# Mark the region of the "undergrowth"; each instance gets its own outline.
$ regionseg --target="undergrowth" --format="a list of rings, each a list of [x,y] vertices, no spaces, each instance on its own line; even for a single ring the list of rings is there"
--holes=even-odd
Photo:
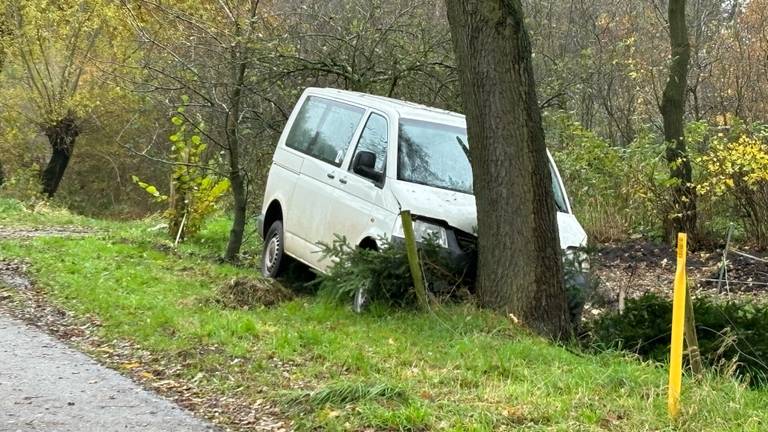
[[[736,377],[753,386],[759,387],[768,384],[768,333],[763,330],[768,320],[768,305],[745,301],[724,301],[707,298],[694,298],[693,305],[700,350],[703,359],[710,369],[726,375]],[[669,351],[670,325],[672,316],[672,305],[670,300],[654,294],[647,294],[639,298],[628,300],[623,313],[610,313],[590,323],[588,343],[600,349],[616,348],[626,350],[639,355],[643,358],[663,362],[668,361]]]

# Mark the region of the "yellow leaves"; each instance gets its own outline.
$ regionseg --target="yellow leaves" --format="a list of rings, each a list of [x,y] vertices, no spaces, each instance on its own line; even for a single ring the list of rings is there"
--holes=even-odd
[[[123,368],[129,370],[135,369],[141,366],[141,364],[136,362],[130,362],[128,363],[124,363],[120,366]]]
[[[761,183],[768,182],[768,145],[756,138],[742,135],[734,141],[728,141],[720,132],[713,140],[709,153],[697,158],[696,162],[700,165],[704,173],[704,179],[697,187],[700,194],[713,193],[718,196],[739,188],[755,189]]]
[[[12,36],[0,41],[0,49],[7,51],[5,81],[1,87],[1,100],[20,99],[25,102],[16,104],[26,111],[25,115],[36,118],[41,122],[55,122],[68,115],[84,118],[96,110],[108,109],[115,98],[114,91],[116,87],[105,75],[112,77],[109,71],[105,73],[105,64],[114,64],[117,58],[125,58],[124,53],[135,51],[135,38],[131,38],[127,24],[119,18],[120,5],[116,2],[106,2],[94,0],[21,0],[8,3],[7,12]]]

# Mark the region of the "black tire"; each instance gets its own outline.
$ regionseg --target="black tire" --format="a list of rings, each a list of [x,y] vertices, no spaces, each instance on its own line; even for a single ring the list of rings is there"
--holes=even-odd
[[[279,277],[285,268],[284,239],[284,233],[282,221],[276,220],[269,228],[265,237],[261,260],[262,273],[264,277],[273,278]]]

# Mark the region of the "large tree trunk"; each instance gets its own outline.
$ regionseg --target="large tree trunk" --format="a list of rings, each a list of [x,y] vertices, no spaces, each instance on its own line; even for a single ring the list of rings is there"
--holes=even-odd
[[[45,132],[52,150],[52,153],[49,161],[41,176],[42,192],[49,197],[53,197],[57,190],[70,160],[74,147],[76,138],[79,134],[79,128],[76,122],[71,116],[67,116],[47,128]]]
[[[565,337],[570,330],[557,227],[555,205],[540,113],[535,90],[529,39],[524,26],[521,0],[446,0],[467,119],[478,219],[479,255],[477,286],[480,302],[485,306],[511,314],[538,333],[555,338]]]
[[[684,132],[684,116],[690,48],[685,13],[685,0],[670,0],[668,8],[669,28],[672,58],[669,69],[669,77],[664,90],[660,109],[663,119],[665,140],[667,144],[666,157],[669,166],[671,178],[675,180],[672,192],[672,209],[665,222],[665,229],[667,240],[674,241],[679,231],[688,233],[691,243],[695,243],[697,215],[696,202],[696,191],[692,184],[692,171],[691,162],[686,147]]]

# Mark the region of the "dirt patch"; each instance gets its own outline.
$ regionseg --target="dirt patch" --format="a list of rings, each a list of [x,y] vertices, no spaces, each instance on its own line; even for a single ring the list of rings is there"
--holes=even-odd
[[[653,293],[668,297],[671,297],[676,265],[675,251],[671,246],[642,241],[602,246],[593,260],[594,271],[600,282],[587,314],[598,315],[604,310],[618,308],[619,297],[623,295],[626,299],[639,297],[647,293]],[[728,279],[732,282],[727,286],[724,282],[719,291],[717,282],[722,258],[722,250],[690,252],[687,261],[688,278],[693,283],[692,290],[695,296],[713,296],[725,299],[748,299],[768,301],[768,263],[748,258],[730,251],[727,256]],[[744,250],[749,254],[761,259],[768,258],[764,251]]]
[[[32,286],[30,279],[26,276],[27,272],[26,264],[20,261],[10,260],[8,261],[0,261],[0,284],[16,290],[29,290]]]
[[[72,345],[79,350],[87,353],[101,363],[127,376],[144,387],[172,400],[180,406],[229,430],[270,431],[290,431],[289,423],[283,419],[280,410],[269,401],[262,399],[254,400],[253,388],[241,387],[225,394],[214,392],[206,384],[207,380],[220,381],[215,375],[202,372],[190,380],[183,358],[176,358],[152,353],[127,340],[105,340],[99,336],[100,321],[94,317],[75,317],[50,302],[28,273],[28,267],[23,261],[0,261],[0,312],[26,322]],[[247,362],[240,361],[244,368],[248,367]]]
[[[294,297],[293,293],[281,285],[277,282],[271,280],[239,277],[231,280],[219,287],[216,292],[216,302],[226,307],[233,308],[247,309],[264,306],[265,307],[270,307],[291,299]]]
[[[60,227],[46,227],[42,228],[16,227],[0,227],[0,239],[26,239],[47,236],[56,236],[60,237],[65,236],[80,236],[94,234],[93,230],[80,227],[71,227],[64,226]]]

